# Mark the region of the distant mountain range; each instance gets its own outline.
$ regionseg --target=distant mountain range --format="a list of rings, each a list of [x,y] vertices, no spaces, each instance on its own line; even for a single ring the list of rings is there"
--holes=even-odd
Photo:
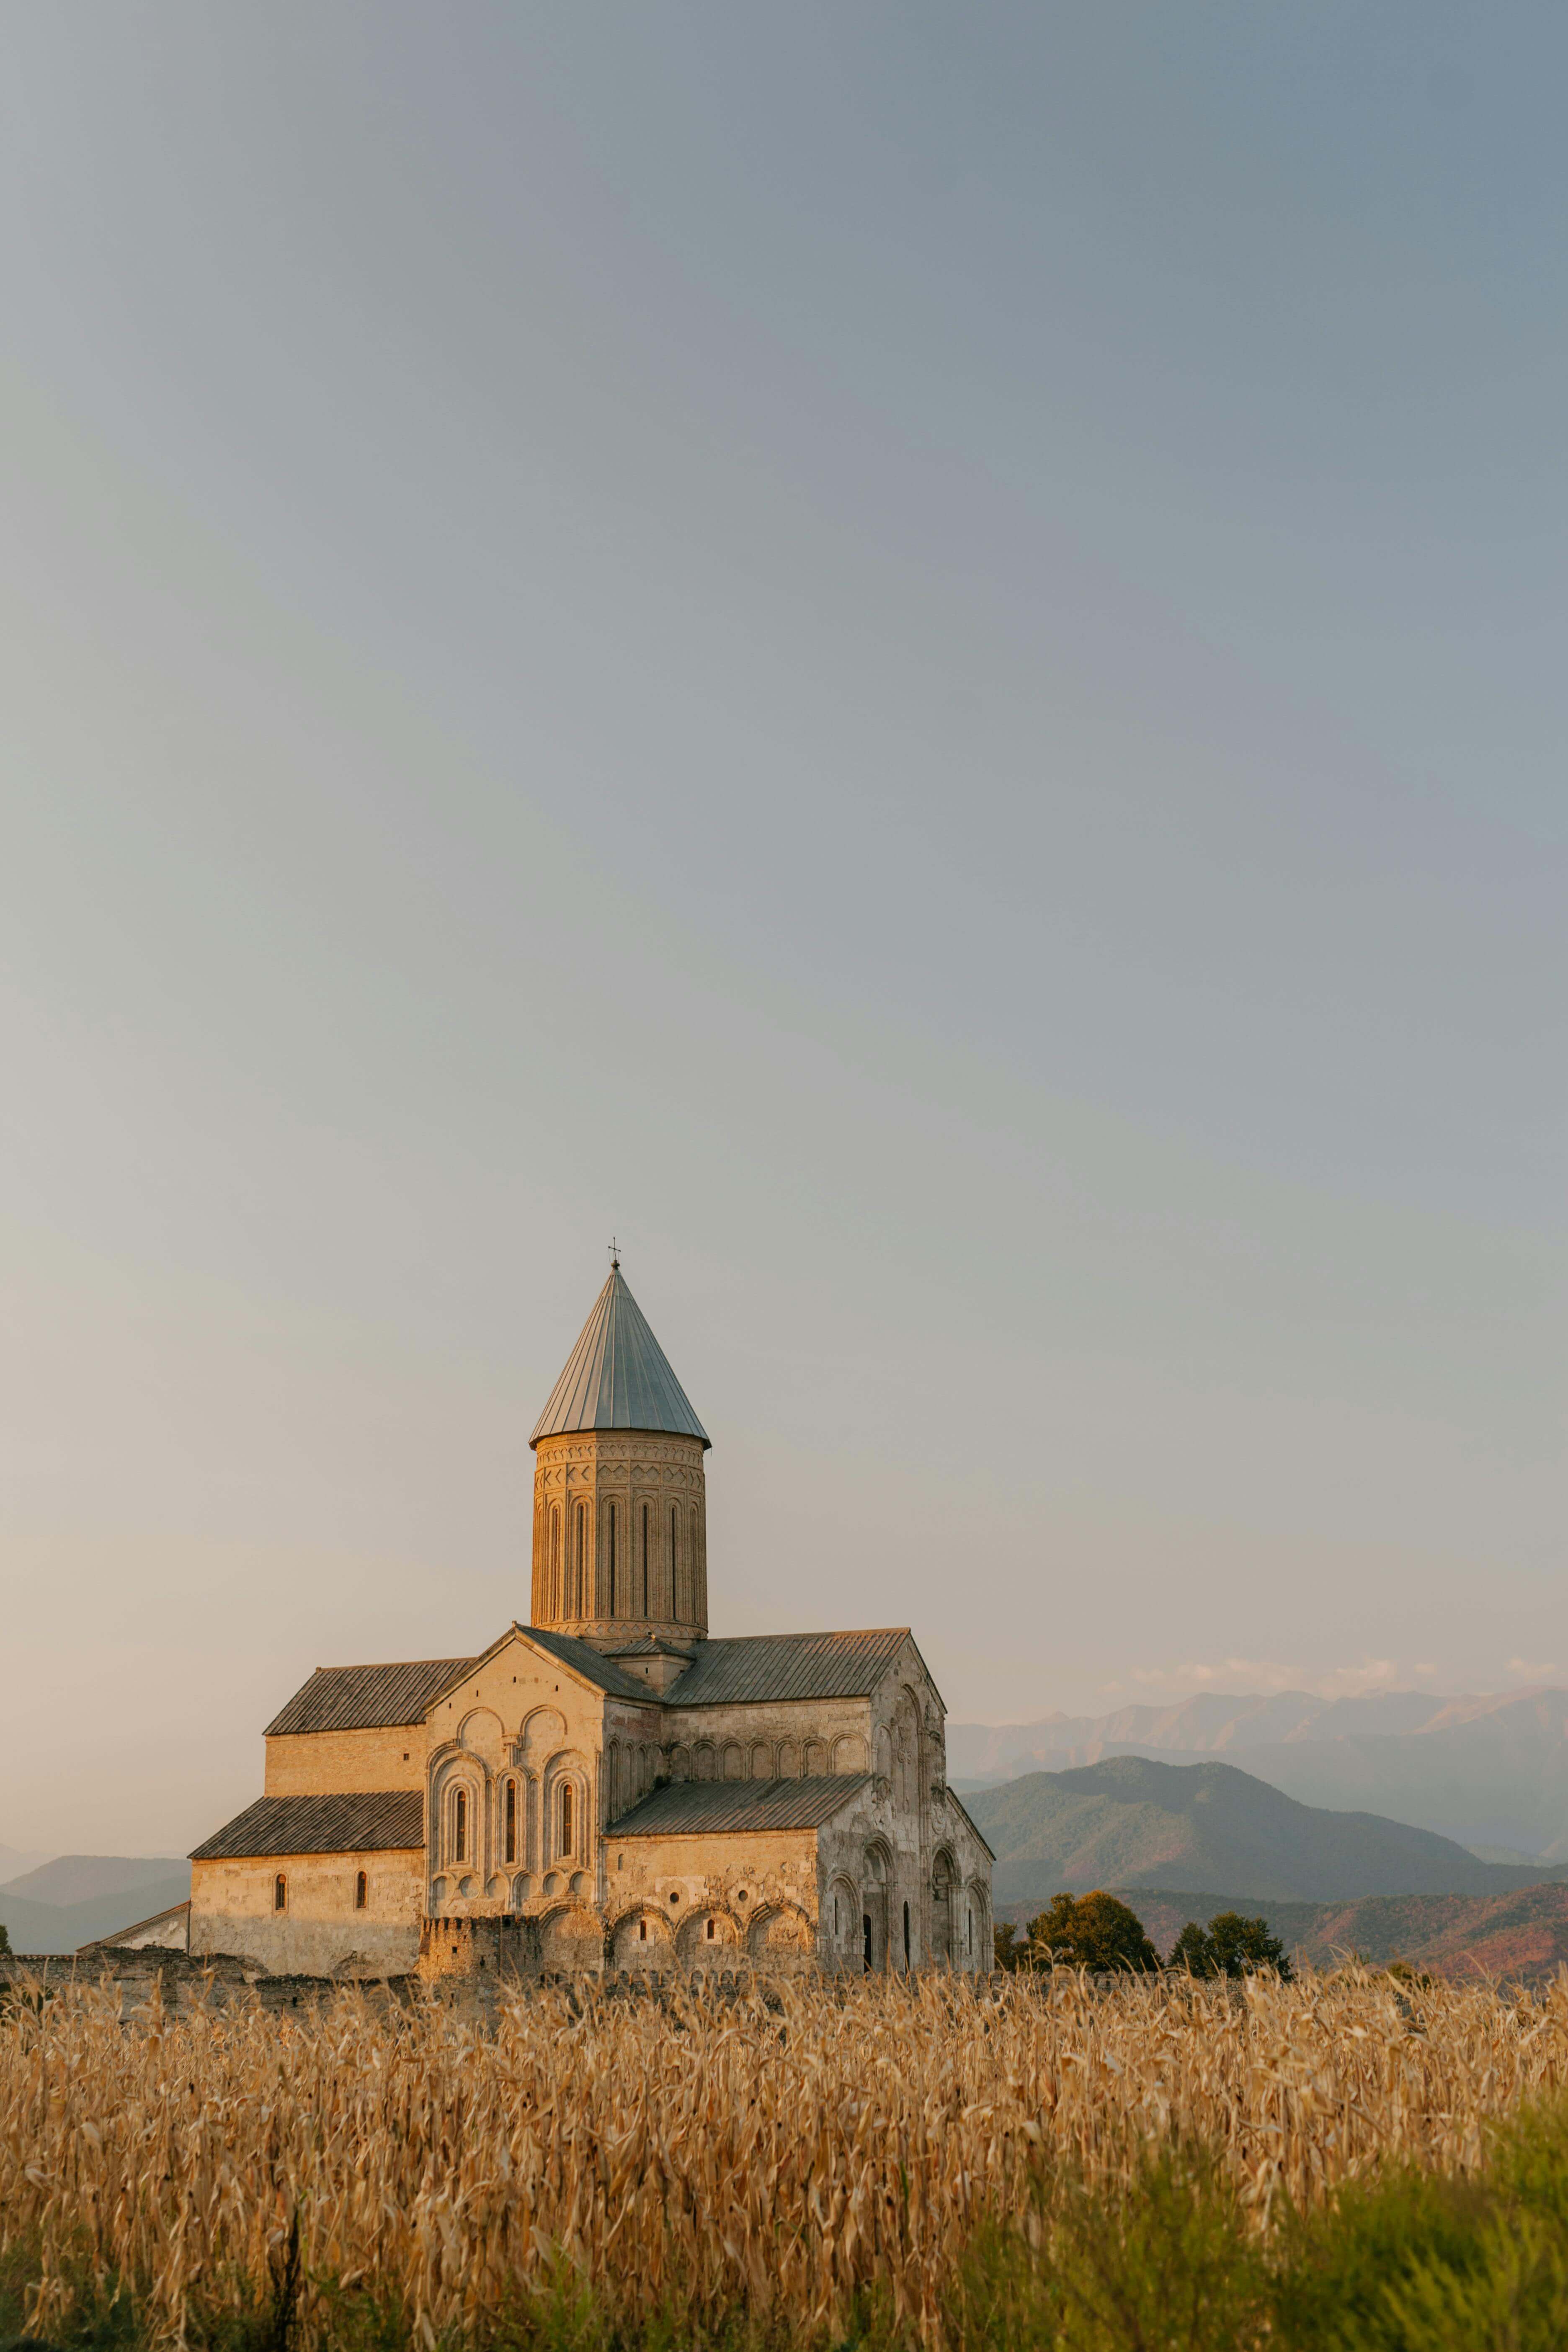
[[[0,1882],[5,1882],[52,1858],[48,1850],[26,1851],[14,1848],[0,1842]]]
[[[1142,1889],[1117,1890],[1135,1909],[1163,1957],[1167,1955],[1187,1920],[1208,1921],[1216,1912],[1238,1908],[1265,1916],[1293,1959],[1326,1969],[1352,1954],[1380,1967],[1400,1958],[1424,1972],[1461,1981],[1480,1977],[1526,1980],[1550,1976],[1568,1961],[1568,1884],[1540,1884],[1494,1896],[1454,1895],[1369,1896],[1341,1905],[1241,1900],[1223,1894]]]
[[[1430,1832],[1366,1812],[1331,1811],[1305,1805],[1235,1765],[1211,1760],[1171,1764],[1121,1754],[1089,1767],[1032,1774],[970,1794],[966,1804],[996,1855],[994,1881],[996,1906],[1008,1916],[1046,1901],[1059,1889],[1167,1887],[1173,1884],[1235,1889],[1249,1897],[1324,1903],[1371,1895],[1500,1895],[1568,1871],[1538,1864],[1510,1865],[1481,1861],[1458,1843]]]
[[[43,1955],[68,1953],[186,1899],[190,1892],[190,1864],[175,1857],[60,1856],[0,1885],[0,1923],[5,1927],[13,1951]]]
[[[1506,1696],[1444,1697],[1406,1691],[1329,1701],[1300,1692],[1237,1697],[1201,1695],[1167,1706],[1133,1706],[1100,1717],[1047,1716],[1034,1723],[994,1727],[956,1723],[948,1727],[948,1769],[960,1793],[1029,1773],[1093,1765],[1112,1755],[1133,1755],[1165,1763],[1186,1763],[1197,1755],[1221,1756],[1303,1803],[1377,1813],[1458,1842],[1549,1863],[1568,1861],[1568,1691],[1544,1688]]]

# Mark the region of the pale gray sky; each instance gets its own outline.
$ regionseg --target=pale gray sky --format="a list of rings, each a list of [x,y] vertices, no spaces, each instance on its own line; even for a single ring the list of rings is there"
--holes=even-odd
[[[528,1430],[603,1277],[607,1236],[710,1431],[715,1630],[910,1621],[956,1714],[1003,1718],[1214,1685],[1494,1686],[1563,1675],[1564,412],[1568,403],[1568,17],[1550,6],[640,6],[11,5],[0,110],[0,1018],[2,1841],[100,1851],[184,1848],[259,1787],[259,1726],[315,1663],[462,1652],[527,1610]]]

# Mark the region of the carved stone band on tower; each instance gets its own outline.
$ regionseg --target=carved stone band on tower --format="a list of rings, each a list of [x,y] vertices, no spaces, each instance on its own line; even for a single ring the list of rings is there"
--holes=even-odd
[[[565,1631],[612,1652],[640,1639],[684,1651],[708,1634],[708,1609],[704,1453],[710,1443],[616,1264],[605,1283],[531,1437],[535,1454],[531,1618],[535,1625]]]

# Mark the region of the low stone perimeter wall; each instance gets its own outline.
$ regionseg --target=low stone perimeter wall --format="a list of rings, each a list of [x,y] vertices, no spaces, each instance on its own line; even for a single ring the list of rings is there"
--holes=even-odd
[[[297,2007],[350,1980],[341,1978],[269,1975],[232,1955],[193,1956],[157,1948],[132,1950],[110,1948],[73,1955],[0,1954],[0,1999],[40,1993],[46,2000],[68,1985],[110,1984],[124,1989],[127,2000],[138,2005],[157,1992],[168,2009],[186,2008],[201,2001],[258,2000],[269,2011]],[[419,1990],[417,1979],[365,1979],[365,1988],[406,2001]]]
[[[479,1932],[454,1951],[445,1921],[441,1953],[417,1973],[383,1978],[350,1970],[329,1976],[266,1973],[248,1960],[231,1955],[189,1955],[154,1948],[134,1950],[109,1948],[73,1955],[0,1954],[0,2011],[9,1999],[51,1998],[69,1985],[121,1988],[129,2008],[140,2008],[156,1996],[169,2011],[199,2005],[257,2004],[269,2012],[305,2008],[334,1991],[353,1987],[376,2000],[404,2007],[432,1998],[483,2019],[527,1986],[578,1981],[617,1994],[657,1993],[669,1981],[704,1980],[721,1990],[755,1982],[760,1972],[744,1963],[726,1969],[611,1971],[597,1968],[570,1973],[540,1969],[524,1939],[506,1932],[526,1923],[484,1920],[472,1923]]]

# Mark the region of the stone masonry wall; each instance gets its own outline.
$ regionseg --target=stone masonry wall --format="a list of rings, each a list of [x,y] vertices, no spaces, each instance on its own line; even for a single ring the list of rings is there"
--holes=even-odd
[[[386,1975],[404,1974],[416,1965],[424,1908],[424,1854],[411,1852],[280,1856],[194,1863],[190,1921],[191,1954],[231,1953],[274,1974],[326,1976],[353,1968]],[[367,1876],[365,1909],[354,1908],[355,1877],[361,1869]],[[285,1909],[275,1908],[276,1879],[285,1879]]]
[[[267,1738],[264,1793],[268,1796],[362,1792],[421,1788],[424,1784],[427,1733],[424,1722],[408,1726],[272,1736]]]
[[[612,1840],[606,1849],[608,1895],[602,1904],[569,1900],[521,1915],[432,1918],[425,1925],[419,1971],[427,1979],[497,1971],[524,1977],[573,1974],[695,1972],[756,1967],[790,1974],[813,1966],[816,1949],[816,1833],[808,1830],[729,1836],[677,1836]]]

